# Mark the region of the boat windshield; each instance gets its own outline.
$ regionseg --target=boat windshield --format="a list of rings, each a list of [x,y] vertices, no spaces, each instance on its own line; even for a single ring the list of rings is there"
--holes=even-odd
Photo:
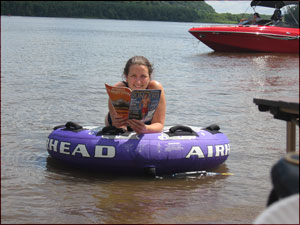
[[[263,25],[283,27],[298,28],[299,28],[299,2],[297,1],[259,1],[253,0],[250,5],[252,8],[254,12],[253,17],[255,18],[249,18],[244,20],[239,23],[241,25]],[[264,7],[274,8],[274,14],[267,19],[265,14],[262,18],[258,17],[260,18],[255,17],[255,16],[263,6]]]

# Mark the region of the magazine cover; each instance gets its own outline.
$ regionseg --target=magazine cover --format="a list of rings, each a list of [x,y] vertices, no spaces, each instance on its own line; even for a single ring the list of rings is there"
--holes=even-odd
[[[156,90],[151,89],[147,90],[136,90],[132,91],[131,96],[131,98],[129,110],[129,119],[135,119],[142,120],[145,122],[152,120],[155,111],[159,103],[160,99],[161,90]]]
[[[135,119],[142,120],[145,122],[152,120],[155,111],[159,103],[160,99],[161,90],[148,89],[144,90],[135,90],[131,91],[131,89],[126,87],[115,87],[105,84],[107,92],[116,111],[116,112],[124,117],[131,119]]]
[[[105,84],[107,92],[116,111],[119,114],[126,118],[128,117],[129,108],[131,96],[131,89],[130,89],[126,87],[114,87],[107,84]]]

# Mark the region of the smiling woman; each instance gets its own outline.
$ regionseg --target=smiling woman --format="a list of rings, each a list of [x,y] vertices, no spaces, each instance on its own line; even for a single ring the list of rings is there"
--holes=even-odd
[[[164,127],[165,118],[166,106],[165,94],[162,86],[159,82],[151,79],[153,68],[151,64],[148,59],[143,56],[134,56],[127,61],[123,74],[125,81],[119,82],[114,85],[116,87],[128,87],[133,90],[154,89],[161,90],[161,98],[152,120],[147,123],[145,123],[139,120],[125,118],[117,113],[112,104],[111,99],[108,104],[109,108],[109,112],[106,117],[105,122],[106,126],[114,126],[118,128],[131,129],[135,131],[139,134],[146,133],[150,133],[161,132]]]

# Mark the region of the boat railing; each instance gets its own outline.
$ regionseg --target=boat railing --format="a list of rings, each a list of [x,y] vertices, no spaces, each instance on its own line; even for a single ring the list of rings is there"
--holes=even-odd
[[[248,27],[265,26],[273,26],[278,27],[295,28],[299,28],[299,25],[295,24],[286,23],[281,21],[277,21],[277,22],[270,20],[264,20],[259,22],[255,24],[245,23],[247,22],[236,24],[218,24],[202,25],[198,27],[202,27],[237,27]]]

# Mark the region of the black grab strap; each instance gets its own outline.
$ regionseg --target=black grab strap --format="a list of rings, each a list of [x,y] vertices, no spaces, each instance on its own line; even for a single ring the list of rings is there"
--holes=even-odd
[[[191,127],[181,125],[177,125],[172,127],[169,129],[169,132],[165,132],[171,137],[176,136],[198,136],[198,134],[194,131],[193,131]],[[213,124],[203,129],[213,134],[222,133],[219,131],[220,129],[219,125],[215,124]]]
[[[198,134],[189,127],[187,126],[180,125],[176,125],[176,126],[171,127],[167,133],[170,137],[173,136],[198,136]]]
[[[64,128],[66,126],[64,125],[57,125],[59,126],[56,126],[52,129],[55,130],[56,130],[60,128]]]
[[[78,132],[84,129],[82,126],[76,123],[70,121],[68,122],[64,125],[59,125],[53,128],[53,130],[56,130],[60,128],[64,128],[61,130],[64,130]]]
[[[188,132],[192,133],[193,131],[190,127],[181,125],[177,125],[172,127],[168,130],[172,133],[175,133],[177,131],[181,131]]]
[[[82,126],[76,123],[70,121],[66,123],[65,128],[66,126],[65,130],[74,131],[82,130],[83,128]]]
[[[114,126],[107,126],[105,127],[100,131],[97,133],[97,136],[106,135],[104,134],[109,135],[115,135],[122,134],[126,132],[123,128],[118,128]]]
[[[215,124],[213,124],[205,128],[205,130],[213,134],[220,133],[222,132],[219,131],[220,129],[219,125]]]

